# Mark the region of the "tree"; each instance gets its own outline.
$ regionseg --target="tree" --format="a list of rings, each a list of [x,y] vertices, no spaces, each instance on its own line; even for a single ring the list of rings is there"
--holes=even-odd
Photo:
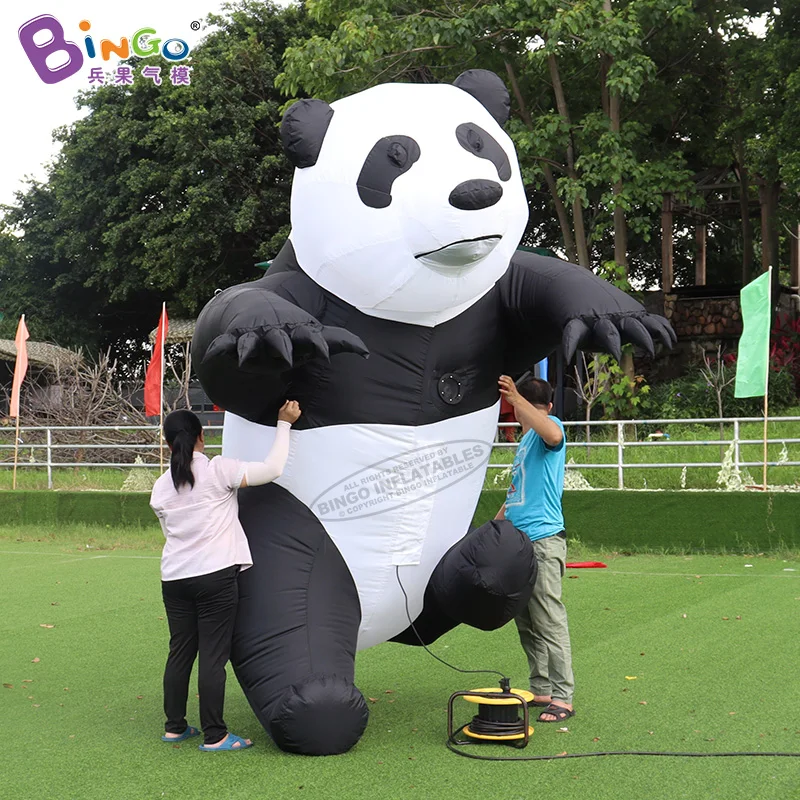
[[[724,84],[715,125],[715,142],[718,149],[718,163],[731,163],[739,185],[739,199],[741,268],[736,275],[732,258],[730,276],[746,284],[756,273],[756,247],[760,246],[763,263],[777,264],[777,205],[780,191],[773,130],[775,107],[772,97],[782,80],[774,73],[770,48],[745,25],[749,18],[740,11],[738,16],[730,17],[709,4],[707,11],[708,28],[713,37],[719,57],[718,61]],[[761,207],[763,224],[760,228],[760,241],[751,219],[753,202],[756,198]],[[772,12],[772,4],[755,2],[747,11],[753,12]]]
[[[107,351],[99,353],[96,359],[87,359],[78,354],[73,358],[57,359],[47,370],[44,380],[30,380],[23,384],[20,409],[20,418],[23,425],[35,427],[57,425],[57,429],[52,432],[52,444],[60,446],[52,452],[53,461],[61,463],[106,462],[118,463],[132,460],[135,456],[152,457],[152,450],[146,447],[140,450],[130,446],[141,442],[141,431],[119,430],[120,427],[145,425],[146,420],[143,414],[131,403],[124,386],[124,369]],[[50,440],[41,429],[25,433],[26,444],[41,444]],[[98,444],[123,446],[119,448],[98,448]],[[90,429],[90,426],[104,426],[102,430]],[[84,429],[76,431],[71,426]],[[74,449],[63,446],[74,445]]]
[[[797,38],[800,31],[800,2],[790,0],[771,9],[764,43],[761,70],[753,111],[764,113],[760,134],[746,140],[745,148],[763,179],[761,190],[762,218],[762,269],[774,265],[777,284],[779,263],[788,264],[790,248],[798,253],[798,221],[800,217],[800,158],[797,145],[800,129],[800,54],[797,49]]]
[[[255,262],[273,257],[288,233],[291,166],[283,155],[278,130],[283,99],[273,86],[283,52],[291,39],[315,30],[301,7],[280,8],[247,0],[208,20],[219,26],[191,55],[191,84],[174,86],[168,79],[169,62],[163,61],[160,87],[138,74],[136,58],[129,61],[136,76],[132,86],[107,84],[79,95],[78,105],[89,110],[87,117],[55,133],[63,146],[44,183],[33,183],[6,213],[7,219],[23,236],[13,246],[14,257],[0,261],[0,283],[14,286],[13,310],[27,311],[32,335],[95,349],[132,338],[142,341],[155,322],[162,299],[179,315],[195,315],[217,288],[259,277]]]
[[[605,377],[595,360],[588,358],[584,351],[579,351],[574,368],[575,380],[575,392],[583,406],[584,418],[587,423],[585,427],[585,440],[587,444],[587,455],[591,439],[591,425],[587,424],[591,421],[593,407],[605,389]]]
[[[651,135],[657,124],[670,127],[655,102],[641,103],[646,87],[658,83],[658,66],[651,55],[652,43],[692,14],[689,0],[657,0],[562,2],[554,0],[453,3],[408,2],[401,8],[387,0],[370,0],[355,7],[340,0],[312,0],[308,10],[320,23],[335,29],[329,37],[316,36],[287,50],[279,85],[294,94],[300,89],[328,100],[386,80],[449,81],[465,68],[480,66],[505,75],[514,98],[514,116],[508,128],[516,144],[532,207],[526,241],[552,246],[552,219],[557,219],[561,246],[570,260],[588,267],[613,259],[628,268],[628,229],[648,241],[657,227],[663,191],[690,192],[690,176],[675,140],[663,142]]]
[[[716,399],[718,416],[721,420],[724,416],[724,397],[726,388],[735,381],[736,371],[727,369],[726,366],[730,366],[733,361],[733,356],[723,358],[722,345],[717,345],[716,357],[711,356],[703,349],[702,356],[703,364],[700,368],[700,373],[709,388],[713,389]],[[724,423],[720,422],[720,441],[724,441]],[[720,459],[725,455],[721,445],[720,450]]]

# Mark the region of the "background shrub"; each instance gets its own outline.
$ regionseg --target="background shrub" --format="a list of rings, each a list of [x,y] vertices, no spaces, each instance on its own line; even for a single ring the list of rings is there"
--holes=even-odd
[[[716,394],[711,384],[701,375],[695,374],[660,383],[653,386],[643,405],[642,416],[661,419],[696,418],[716,418],[718,414]],[[781,412],[796,404],[795,383],[793,376],[787,369],[770,370],[769,379],[769,414]],[[735,398],[733,382],[723,390],[723,412],[725,417],[757,417],[763,415],[763,398]]]

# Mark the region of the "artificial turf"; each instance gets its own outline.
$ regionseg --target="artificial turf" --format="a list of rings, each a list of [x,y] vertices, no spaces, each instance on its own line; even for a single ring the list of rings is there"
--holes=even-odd
[[[311,758],[281,754],[258,725],[232,674],[228,682],[226,720],[233,732],[253,738],[255,747],[240,753],[199,753],[196,739],[178,746],[162,743],[161,678],[168,634],[160,599],[157,550],[87,549],[79,540],[31,542],[0,533],[0,721],[4,735],[0,751],[0,798],[19,799],[270,798],[532,798],[666,798],[794,798],[800,796],[800,758],[676,758],[623,756],[521,763],[491,763],[460,758],[444,748],[447,700],[452,692],[494,685],[495,677],[454,673],[419,649],[388,643],[359,654],[356,677],[372,715],[365,736],[351,752],[337,757]],[[570,570],[564,584],[570,619],[577,687],[576,716],[562,724],[534,724],[535,734],[523,752],[493,745],[469,750],[482,755],[552,755],[603,750],[800,752],[800,680],[800,561],[760,556],[601,556],[609,569]],[[526,688],[526,668],[513,624],[490,634],[461,627],[434,643],[435,653],[466,669],[497,669],[509,675],[515,688]],[[475,707],[456,705],[457,718],[466,722]],[[195,697],[190,704],[190,723],[198,723]]]

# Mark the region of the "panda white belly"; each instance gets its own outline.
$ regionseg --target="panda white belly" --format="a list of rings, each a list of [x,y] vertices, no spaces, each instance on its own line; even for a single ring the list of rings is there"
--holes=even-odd
[[[362,616],[358,642],[358,650],[384,642],[406,629],[422,610],[424,593],[433,570],[445,552],[467,533],[481,490],[496,430],[500,403],[467,415],[421,426],[347,424],[292,431],[289,458],[278,483],[307,505],[317,515],[348,565],[359,594]],[[275,428],[251,422],[227,412],[224,425],[223,456],[249,461],[264,460],[274,440]],[[408,597],[408,615],[397,572]]]

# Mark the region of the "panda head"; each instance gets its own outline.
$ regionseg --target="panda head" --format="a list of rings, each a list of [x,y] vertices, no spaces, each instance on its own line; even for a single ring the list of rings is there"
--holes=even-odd
[[[319,100],[301,100],[288,109],[280,129],[285,151],[296,168],[292,187],[290,236],[300,267],[322,287],[371,316],[430,326],[453,317],[483,296],[505,272],[524,231],[529,213],[514,146],[502,127],[509,115],[509,95],[498,75],[482,70],[470,70],[451,84],[383,84],[329,104]]]

